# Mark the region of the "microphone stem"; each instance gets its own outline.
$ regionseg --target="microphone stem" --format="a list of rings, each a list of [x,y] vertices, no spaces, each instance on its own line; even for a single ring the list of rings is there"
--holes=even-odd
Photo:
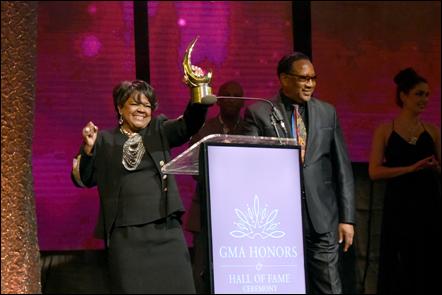
[[[271,124],[272,124],[275,131],[278,139],[280,143],[281,144],[282,144],[281,135],[280,137],[279,131],[277,127],[275,118],[274,117],[274,113],[271,113],[270,116]]]
[[[270,119],[275,131],[278,138],[281,138],[277,125],[278,122],[283,131],[285,136],[288,137],[288,133],[285,127],[285,125],[283,119],[273,103],[270,100],[262,98],[246,97],[226,96],[217,96],[217,98],[225,99],[229,99],[233,98],[234,99],[249,100],[262,101],[267,103],[271,106],[271,110]]]

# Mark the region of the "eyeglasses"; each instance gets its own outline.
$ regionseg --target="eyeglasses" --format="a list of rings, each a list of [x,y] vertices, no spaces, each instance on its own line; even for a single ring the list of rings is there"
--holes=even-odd
[[[317,76],[307,76],[294,74],[290,73],[286,73],[287,75],[292,76],[297,78],[299,82],[303,83],[307,83],[307,82],[311,81],[315,83],[317,82]]]

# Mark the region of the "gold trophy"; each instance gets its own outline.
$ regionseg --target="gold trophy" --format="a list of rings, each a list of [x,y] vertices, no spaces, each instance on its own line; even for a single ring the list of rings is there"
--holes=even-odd
[[[194,45],[198,39],[198,35],[189,45],[186,50],[183,61],[184,77],[184,83],[190,87],[191,93],[192,103],[194,103],[210,105],[215,103],[217,99],[212,93],[212,89],[209,85],[211,81],[212,77],[212,73],[210,70],[205,76],[202,69],[198,67],[191,64],[191,55]]]

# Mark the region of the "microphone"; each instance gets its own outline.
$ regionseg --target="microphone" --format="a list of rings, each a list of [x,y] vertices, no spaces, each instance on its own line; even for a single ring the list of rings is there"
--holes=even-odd
[[[201,103],[207,105],[211,105],[217,102],[217,97],[215,95],[209,94],[210,95],[203,96],[201,99]]]
[[[285,125],[283,117],[279,110],[275,106],[272,101],[262,98],[246,97],[226,96],[216,96],[217,99],[227,99],[231,98],[235,99],[248,100],[262,101],[268,103],[271,107],[272,112],[271,113],[270,117],[272,124],[273,125],[278,138],[280,138],[279,132],[275,125],[277,123],[280,125],[284,133],[284,137],[288,137],[288,133],[286,128]]]

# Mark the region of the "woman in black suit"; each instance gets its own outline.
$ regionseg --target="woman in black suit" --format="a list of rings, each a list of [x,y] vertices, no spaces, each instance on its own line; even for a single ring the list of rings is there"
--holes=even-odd
[[[181,216],[184,210],[174,178],[161,172],[161,167],[170,160],[170,149],[183,144],[203,126],[207,110],[207,105],[189,103],[183,115],[176,120],[169,120],[163,116],[153,117],[152,114],[157,105],[154,89],[144,81],[137,80],[122,82],[113,89],[114,104],[118,119],[118,127],[111,130],[98,131],[98,127],[91,121],[82,129],[83,143],[72,174],[74,181],[79,186],[92,187],[97,185],[100,197],[100,213],[96,234],[105,240],[107,252],[112,291],[116,293],[195,293],[189,254],[181,227]]]

